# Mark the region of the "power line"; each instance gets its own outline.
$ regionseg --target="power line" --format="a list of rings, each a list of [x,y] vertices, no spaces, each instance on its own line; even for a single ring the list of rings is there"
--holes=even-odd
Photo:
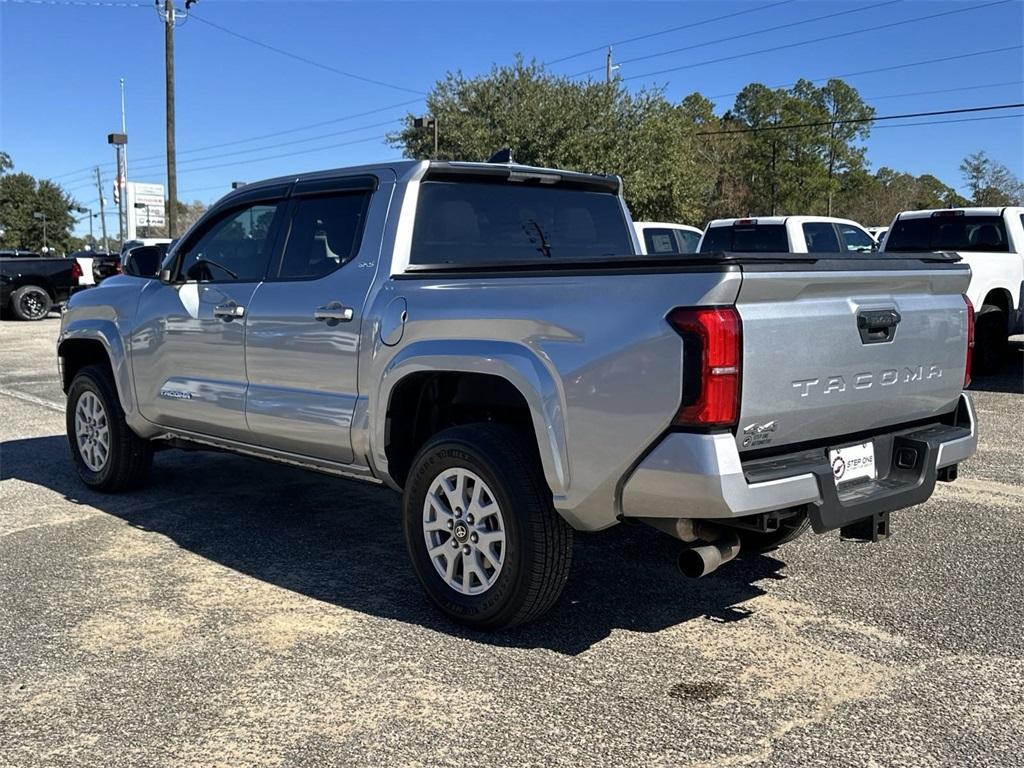
[[[198,152],[246,143],[253,141],[295,133],[383,112],[421,102],[423,99],[413,99],[371,110],[347,115],[339,117],[269,133],[178,151],[179,155]],[[47,177],[53,180],[61,179],[70,176],[76,177],[84,175],[84,171],[93,168],[96,162],[87,167]],[[138,157],[135,161],[161,160],[164,156],[160,154]],[[78,178],[73,178],[66,183],[75,183]]]
[[[1013,85],[1024,84],[1024,80],[1017,80],[994,83],[978,84],[954,88],[932,90],[881,95],[867,96],[862,97],[865,101],[914,96],[941,94],[965,91],[969,91]]]
[[[796,48],[860,34],[875,33],[881,30],[968,12],[974,12],[987,8],[1009,3],[1014,0],[996,0],[984,4],[907,19],[818,37],[812,40],[799,41],[772,47],[689,64],[622,78],[627,81],[696,68],[713,64],[726,62],[757,55]]]
[[[790,4],[796,0],[782,0],[753,8],[707,19],[697,22],[673,27],[646,34],[620,40],[609,43],[555,59],[543,62],[542,66],[549,66],[583,56],[592,53],[603,51],[610,45],[622,45],[701,26],[711,23],[743,15],[743,16],[781,6]]]
[[[708,41],[696,44],[621,60],[617,62],[620,66],[641,61],[709,46],[792,28],[806,24],[870,10],[899,3],[904,0],[886,0],[872,5],[860,6],[854,8],[813,17],[785,24],[755,30],[745,33]],[[569,75],[570,79],[602,70],[601,66]]]
[[[425,96],[426,92],[377,80],[353,73],[345,71],[301,55],[277,47],[261,41],[257,40],[198,16],[192,11],[191,17],[205,25],[212,27],[232,36],[276,53],[327,71],[349,78],[384,87]]]
[[[79,7],[98,7],[121,8],[147,8],[152,6],[146,3],[93,0],[0,0],[0,3],[23,5],[52,6]]]
[[[924,121],[902,124],[895,124],[878,126],[877,129],[901,128],[917,126],[942,125],[948,124],[974,122],[1002,120],[1007,119],[1017,119],[1024,118],[1024,112],[1019,114],[1003,115],[946,120]]]
[[[245,149],[208,156],[194,158],[182,161],[184,163],[191,163],[208,161],[222,158],[248,154],[290,146],[301,143],[323,139],[393,124],[393,119],[372,124],[356,127],[321,135]],[[136,171],[152,170],[160,167],[160,163],[141,164],[134,164],[132,168]]]
[[[850,78],[870,74],[874,74],[927,65],[1011,51],[1023,49],[1024,45],[1006,47],[926,60],[895,65],[848,73],[830,75],[807,80],[812,83],[821,82],[833,79]],[[738,95],[741,91],[719,94],[706,97],[711,100]],[[791,83],[771,86],[772,89],[787,88],[793,87],[797,83]]]
[[[301,150],[263,157],[251,158],[188,169],[189,173],[247,164],[277,159],[288,158],[295,155],[319,152],[387,138],[387,134],[383,134],[325,146]]]
[[[952,109],[881,116],[866,118],[854,118],[838,120],[825,120],[794,124],[781,124],[713,131],[696,132],[695,136],[706,136],[728,134],[753,133],[780,130],[789,130],[810,127],[819,127],[848,124],[859,124],[901,119],[956,114],[972,113],[1024,107],[1024,102],[1019,103]]]

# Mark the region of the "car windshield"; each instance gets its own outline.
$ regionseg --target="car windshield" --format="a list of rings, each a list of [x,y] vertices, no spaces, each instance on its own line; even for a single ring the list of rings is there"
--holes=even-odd
[[[501,263],[546,260],[563,261],[633,254],[632,237],[617,194],[610,191],[594,191],[566,185],[538,185],[508,182],[427,180],[421,183],[411,247],[410,264],[421,265]]]
[[[969,216],[961,215],[935,215],[925,218],[902,219],[895,222],[888,234],[885,250],[896,252],[934,251],[974,251],[1007,252],[1009,248],[1004,222],[1000,216]]]

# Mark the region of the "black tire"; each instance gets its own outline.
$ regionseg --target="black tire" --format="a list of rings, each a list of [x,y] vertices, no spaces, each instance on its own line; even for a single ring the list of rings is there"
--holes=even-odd
[[[762,533],[751,531],[737,531],[741,543],[740,554],[757,554],[770,552],[794,540],[806,532],[810,526],[810,522],[805,513],[797,516],[781,521],[779,529],[770,533]]]
[[[977,314],[975,322],[975,347],[973,356],[972,375],[982,375],[998,372],[1002,368],[1008,348],[1008,332],[1007,315],[999,306],[985,304]]]
[[[415,458],[406,484],[403,502],[403,526],[407,547],[416,573],[429,598],[451,619],[475,628],[492,630],[509,628],[538,618],[557,601],[565,585],[571,563],[573,531],[556,512],[535,451],[521,434],[505,425],[475,424],[446,429],[427,442]],[[461,467],[477,475],[490,489],[501,511],[505,529],[504,563],[493,584],[480,595],[463,594],[447,583],[431,562],[424,535],[423,510],[429,488],[444,470]]]
[[[72,461],[82,481],[93,490],[113,493],[141,486],[147,479],[152,462],[153,450],[150,442],[137,436],[128,425],[116,391],[116,387],[110,369],[102,365],[91,365],[82,368],[74,378],[68,392],[66,412],[66,426]],[[97,471],[88,466],[79,449],[75,415],[79,400],[87,393],[91,393],[98,397],[104,409],[108,434],[108,452],[104,462]]]
[[[27,285],[19,288],[13,292],[10,298],[10,308],[12,313],[17,319],[25,321],[36,321],[46,318],[52,307],[52,299],[44,288],[33,285]]]

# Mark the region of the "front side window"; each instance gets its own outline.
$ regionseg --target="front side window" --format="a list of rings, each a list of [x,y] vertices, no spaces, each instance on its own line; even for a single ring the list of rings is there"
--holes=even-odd
[[[874,240],[865,232],[859,228],[848,224],[839,224],[838,226],[845,244],[845,250],[857,252],[870,252],[875,250],[876,244]]]
[[[209,282],[253,282],[262,280],[265,276],[271,245],[269,237],[275,216],[281,203],[259,203],[229,213],[204,231],[193,243],[188,244],[182,256],[179,275],[188,281]]]
[[[420,185],[409,263],[416,265],[507,263],[521,261],[568,261],[634,254],[632,237],[617,194],[572,186],[507,182],[427,180]]]
[[[841,249],[833,225],[827,222],[806,222],[802,226],[808,253],[839,253]]]
[[[334,271],[354,257],[358,250],[370,195],[364,192],[301,198],[297,201],[278,275],[280,278],[299,279],[310,279],[322,277]]]
[[[679,253],[679,249],[671,230],[662,228],[662,229],[649,228],[644,230],[644,239],[647,253],[650,255],[659,254],[674,254]]]

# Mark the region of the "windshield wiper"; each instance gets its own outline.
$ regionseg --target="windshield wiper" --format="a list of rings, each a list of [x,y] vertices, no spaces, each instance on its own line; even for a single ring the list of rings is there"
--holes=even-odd
[[[526,220],[523,224],[524,231],[526,231],[529,240],[532,244],[536,242],[534,238],[530,233],[528,227],[532,227],[536,232],[540,240],[540,243],[536,250],[540,251],[547,259],[552,257],[551,247],[543,230],[534,218]]]

